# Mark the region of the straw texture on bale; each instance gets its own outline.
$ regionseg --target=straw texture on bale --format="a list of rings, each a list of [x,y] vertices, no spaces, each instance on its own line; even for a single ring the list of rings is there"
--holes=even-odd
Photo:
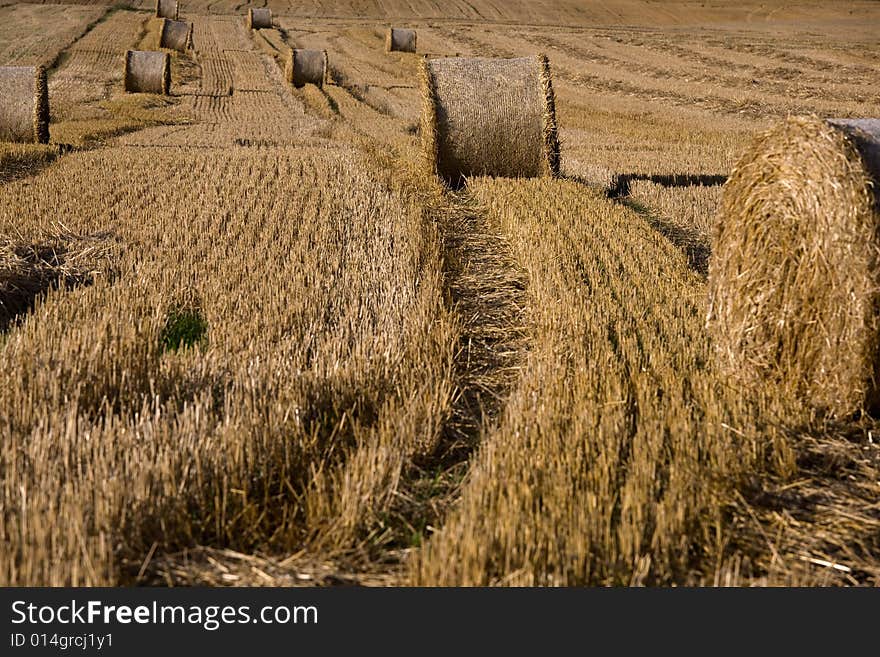
[[[328,65],[328,58],[326,50],[291,49],[289,57],[285,67],[286,79],[296,87],[302,87],[306,84],[312,84],[322,87],[326,76]]]
[[[177,20],[179,16],[179,8],[177,0],[157,0],[156,5],[156,11],[155,13],[156,17]]]
[[[165,19],[163,21],[160,36],[160,47],[184,52],[190,47],[192,31],[192,24],[187,22]]]
[[[158,51],[127,51],[125,63],[124,82],[126,91],[134,93],[150,93],[168,95],[170,88],[170,54]]]
[[[272,28],[272,13],[270,8],[250,8],[248,11],[247,24],[249,29],[255,29]]]
[[[395,51],[412,53],[416,52],[417,35],[415,30],[402,28],[389,28],[386,37],[386,51],[390,52]]]
[[[0,67],[0,141],[30,143],[49,143],[49,105],[46,72],[42,66],[34,67]]]
[[[792,117],[760,135],[737,164],[725,186],[714,235],[709,275],[709,306],[707,321],[721,369],[740,383],[758,387],[839,416],[878,405],[880,324],[880,221],[877,192],[880,175],[880,120],[826,121],[811,117]]]
[[[557,176],[559,172],[559,151],[554,96],[548,60],[544,55],[535,57],[512,59],[460,58],[423,59],[420,66],[423,103],[422,128],[423,149],[430,169],[448,183],[456,185],[468,176],[537,177],[544,175]]]

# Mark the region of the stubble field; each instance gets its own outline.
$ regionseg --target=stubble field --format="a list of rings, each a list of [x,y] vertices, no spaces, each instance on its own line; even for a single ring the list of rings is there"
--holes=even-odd
[[[880,117],[876,2],[654,2],[631,0],[545,2],[271,2],[277,29],[249,31],[238,2],[182,1],[181,18],[194,22],[193,51],[174,54],[171,96],[122,93],[124,51],[158,46],[152,2],[0,3],[0,65],[46,65],[52,110],[49,146],[0,144],[0,584],[11,585],[215,584],[220,585],[755,585],[880,585],[880,425],[866,416],[833,422],[776,395],[737,389],[715,371],[705,324],[707,263],[721,184],[755,133],[788,114]],[[562,146],[560,179],[475,179],[453,192],[425,173],[420,152],[418,55],[384,52],[384,31],[391,24],[417,28],[419,54],[506,57],[546,53],[551,63]],[[283,80],[283,62],[289,47],[328,49],[330,83],[296,89]]]

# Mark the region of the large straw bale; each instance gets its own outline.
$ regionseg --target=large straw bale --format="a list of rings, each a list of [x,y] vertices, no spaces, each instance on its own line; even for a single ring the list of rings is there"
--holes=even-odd
[[[877,192],[880,179],[880,120],[826,121],[811,117],[793,117],[762,133],[739,161],[726,184],[714,234],[709,276],[709,309],[707,319],[721,369],[741,384],[754,385],[839,416],[877,406],[880,377],[880,217]]]
[[[0,141],[32,143],[49,143],[49,105],[46,72],[42,66],[34,67],[0,67]]]
[[[267,29],[272,28],[272,14],[271,9],[267,8],[248,8],[247,23],[248,28],[253,29]]]
[[[157,0],[156,5],[155,16],[161,18],[166,18],[174,20],[177,20],[179,16],[179,6],[177,0]]]
[[[388,29],[386,36],[386,51],[390,52],[395,51],[412,53],[416,52],[417,35],[415,30],[403,28],[392,28]]]
[[[170,88],[170,55],[160,51],[130,51],[126,52],[124,79],[125,91],[135,93],[150,93],[168,95]]]
[[[160,47],[176,50],[180,52],[184,52],[189,49],[191,43],[192,33],[192,23],[167,19],[163,19],[160,35]]]
[[[326,77],[328,66],[328,58],[326,50],[291,49],[285,68],[286,79],[296,87],[302,87],[306,84],[312,84],[322,87]]]
[[[425,59],[421,63],[421,81],[423,101],[422,126],[423,149],[431,169],[449,184],[458,185],[467,176],[535,177],[546,175],[557,176],[559,171],[559,151],[554,97],[548,60],[544,55],[535,57],[512,59],[460,58]]]

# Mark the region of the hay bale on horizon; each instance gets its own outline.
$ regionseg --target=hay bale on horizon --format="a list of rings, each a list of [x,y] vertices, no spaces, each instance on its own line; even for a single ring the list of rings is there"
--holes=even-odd
[[[328,57],[327,50],[291,49],[286,63],[285,70],[286,79],[299,89],[307,84],[313,84],[321,88],[326,78],[328,67]]]
[[[559,150],[554,96],[548,60],[544,55],[513,59],[457,58],[423,59],[420,70],[423,105],[421,130],[424,154],[430,170],[454,187],[469,176],[530,177],[557,176],[559,172]]]
[[[247,16],[247,25],[249,29],[267,29],[272,28],[272,13],[270,8],[249,8]]]
[[[159,18],[166,18],[174,20],[177,20],[179,16],[179,5],[177,0],[157,0],[155,12],[155,16]]]
[[[745,385],[756,386],[838,416],[874,407],[880,402],[880,186],[880,120],[826,120],[798,117],[785,120],[757,137],[734,169],[726,185],[713,238],[708,284],[709,302],[707,320],[720,370]]]
[[[192,35],[193,25],[188,22],[167,19],[163,19],[160,34],[160,47],[175,50],[181,52],[185,52],[190,48]]]
[[[25,67],[0,67],[0,141],[47,144],[49,140],[49,123],[50,115],[46,72],[43,66],[33,66]]]
[[[170,65],[170,54],[158,51],[135,51],[129,50],[126,54],[124,76],[125,91],[132,93],[149,93],[165,95],[169,95],[171,78]]]
[[[385,47],[387,52],[399,52],[416,53],[417,34],[414,29],[398,28],[389,27],[386,36],[386,43]]]

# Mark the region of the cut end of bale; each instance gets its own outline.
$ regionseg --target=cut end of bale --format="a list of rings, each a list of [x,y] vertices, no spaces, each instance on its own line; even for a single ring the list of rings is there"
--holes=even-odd
[[[555,101],[548,59],[541,55],[536,58],[503,59],[457,58],[424,59],[420,66],[422,97],[422,147],[429,169],[449,184],[457,187],[468,176],[522,177],[557,176],[559,172],[559,147],[555,109]]]
[[[41,66],[33,67],[0,67],[0,141],[23,143],[35,143],[46,144],[49,140],[49,103],[46,70]]]
[[[247,16],[247,25],[249,29],[267,29],[272,28],[272,13],[270,8],[249,8]]]
[[[167,19],[163,19],[160,34],[160,47],[175,50],[181,52],[185,52],[191,47],[192,31],[193,27],[191,23]]]
[[[321,88],[326,80],[328,65],[327,50],[291,49],[286,63],[285,70],[286,79],[298,89],[308,84],[313,84]]]
[[[179,16],[179,6],[177,0],[157,0],[156,4],[155,15],[156,17],[177,20]]]
[[[385,47],[387,52],[401,52],[416,53],[417,36],[416,31],[412,29],[400,28],[393,28],[387,30]]]
[[[131,93],[149,93],[165,95],[170,94],[171,72],[170,55],[159,51],[127,51],[125,60],[124,79],[125,91]]]
[[[709,276],[709,305],[707,322],[720,369],[739,383],[818,408],[838,417],[873,406],[878,402],[878,337],[880,333],[880,223],[875,196],[877,181],[877,149],[880,144],[880,121],[852,125],[810,117],[790,118],[758,136],[732,172],[726,184],[714,234]]]

